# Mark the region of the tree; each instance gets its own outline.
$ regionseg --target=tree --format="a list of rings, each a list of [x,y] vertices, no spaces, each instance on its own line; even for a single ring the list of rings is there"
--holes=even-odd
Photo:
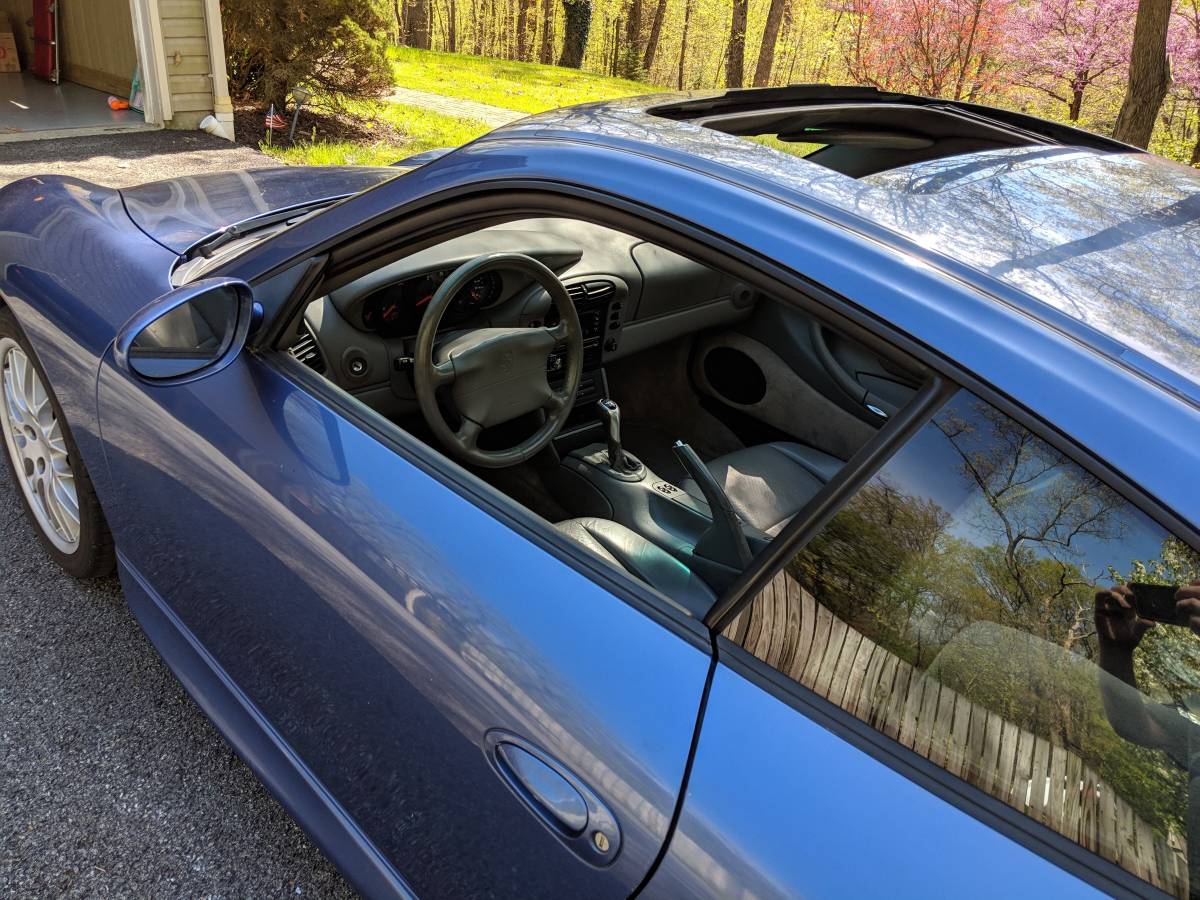
[[[1137,14],[1130,60],[1128,88],[1118,116],[1114,132],[1115,139],[1144,148],[1148,147],[1159,110],[1170,86],[1171,76],[1166,47],[1171,15],[1171,0],[1140,0]]]
[[[676,86],[679,91],[684,89],[685,72],[692,7],[692,0],[684,0],[684,16],[680,49],[678,60]]]
[[[748,0],[732,0],[732,11],[726,62],[726,88],[741,88],[744,82],[744,67],[745,45],[748,11]]]
[[[775,52],[779,37],[780,29],[787,7],[787,0],[770,0],[754,76],[753,84],[757,87],[766,86],[770,84]]]
[[[857,82],[885,89],[913,92],[958,100],[973,100],[994,90],[998,82],[1012,0],[908,0],[902,3],[891,0],[848,0],[852,21],[841,37],[842,54],[850,76]]]
[[[648,39],[645,48],[642,64],[643,72],[648,76],[651,72],[661,37],[668,0],[658,0]]]
[[[457,0],[447,0],[446,33],[446,47],[448,51],[452,53],[457,52],[458,48],[458,23]]]
[[[1185,0],[1180,5],[1172,22],[1168,44],[1172,65],[1175,89],[1195,107],[1200,108],[1200,4],[1193,0]],[[1194,166],[1200,164],[1200,127],[1192,148],[1190,162]]]
[[[593,9],[592,0],[562,0],[564,15],[564,34],[563,47],[558,64],[566,67],[581,68],[591,26]]]
[[[517,58],[521,60],[528,60],[530,52],[530,29],[536,0],[518,0],[518,9],[516,25],[517,36],[516,53]]]
[[[539,62],[547,65],[553,63],[554,38],[554,0],[542,0],[542,18],[540,39]]]
[[[302,0],[222,0],[221,6],[231,93],[236,97],[256,99],[284,110],[290,88],[300,84],[335,99],[374,97],[391,85],[392,72],[386,53],[389,18],[383,5],[369,0],[324,0],[319,5]]]
[[[614,73],[621,77],[633,80],[642,80],[645,74],[642,65],[641,38],[643,5],[642,0],[630,0],[625,23],[624,43],[616,46]]]
[[[1106,79],[1123,75],[1129,63],[1137,0],[1044,0],[1021,9],[1012,19],[1008,52],[1015,82],[1039,90],[1064,103],[1071,121],[1079,120],[1085,92],[1091,86]]]
[[[402,42],[405,34],[401,0],[391,0],[394,27],[392,35],[393,40],[398,43]]]
[[[404,0],[405,6],[404,21],[405,25],[404,44],[421,49],[431,49],[431,15],[430,0]]]

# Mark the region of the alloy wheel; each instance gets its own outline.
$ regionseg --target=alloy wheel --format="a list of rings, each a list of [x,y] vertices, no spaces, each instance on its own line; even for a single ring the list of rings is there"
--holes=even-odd
[[[72,554],[78,548],[80,537],[80,512],[74,472],[61,424],[55,413],[47,390],[30,358],[15,340],[0,337],[0,424],[17,479],[38,525],[48,540],[63,553]]]

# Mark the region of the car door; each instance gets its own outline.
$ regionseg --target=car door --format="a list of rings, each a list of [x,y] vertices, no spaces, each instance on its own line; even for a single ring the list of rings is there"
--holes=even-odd
[[[362,891],[403,891],[390,866],[421,896],[627,897],[650,871],[672,820],[711,660],[707,632],[661,598],[557,543],[552,529],[364,409],[319,400],[317,376],[284,354],[234,349],[194,375],[149,381],[109,351],[98,381],[99,414],[114,488],[105,509],[115,537],[126,596],[165,657],[231,741]],[[219,324],[206,329],[205,347],[222,347]],[[205,685],[215,680],[226,690],[220,700]],[[187,366],[184,353],[166,362]]]
[[[680,817],[667,854],[641,897],[664,898],[733,893],[747,897],[1189,895],[1189,858],[1197,840],[1187,751],[1196,720],[1180,714],[1197,673],[1191,632],[1165,626],[1138,653],[1136,683],[1128,645],[1125,669],[1112,658],[1121,651],[1102,624],[1096,592],[1129,579],[1187,584],[1200,569],[1200,555],[1023,424],[967,390],[929,392],[897,421],[885,463],[850,476],[839,511],[806,539],[802,529],[746,602],[719,619],[718,661]]]

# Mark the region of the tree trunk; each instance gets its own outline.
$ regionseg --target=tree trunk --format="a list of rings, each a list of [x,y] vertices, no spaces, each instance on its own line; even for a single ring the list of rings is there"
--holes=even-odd
[[[481,10],[480,11],[481,0],[471,0],[472,42],[472,54],[478,56],[482,55],[483,49],[483,33],[484,33]]]
[[[1072,89],[1071,99],[1069,105],[1069,120],[1072,122],[1077,122],[1080,116],[1084,93],[1082,88],[1076,87]]]
[[[769,6],[755,71],[753,84],[757,87],[766,86],[770,84],[775,52],[781,26],[788,0],[771,0]]]
[[[1166,41],[1172,6],[1171,0],[1139,0],[1131,57],[1128,88],[1118,116],[1113,136],[1118,140],[1144,148],[1148,147],[1159,110],[1170,84],[1170,71],[1166,49]]]
[[[530,51],[530,20],[535,0],[518,0],[518,5],[516,27],[517,34],[516,47],[516,54],[517,58],[524,61],[529,59]]]
[[[622,24],[621,18],[616,18],[613,23],[612,36],[612,48],[609,61],[609,75],[615,77],[618,73],[618,66],[620,55],[621,44]]]
[[[393,0],[393,11],[395,31],[395,35],[394,39],[396,43],[403,43],[405,38],[405,31],[401,0]]]
[[[542,0],[542,15],[540,39],[539,62],[547,65],[553,63],[554,35],[554,13],[555,9],[554,0]]]
[[[678,62],[677,75],[677,90],[684,90],[685,67],[690,23],[691,5],[691,0],[684,0],[684,18],[682,32],[682,37]]]
[[[642,17],[642,0],[631,0],[628,17],[625,25],[626,31],[625,38],[627,47],[634,49],[639,47],[641,35]]]
[[[581,67],[590,31],[592,16],[592,0],[562,0],[564,15],[564,36],[563,47],[558,65],[577,69]]]
[[[405,18],[406,44],[421,49],[431,50],[430,8],[430,0],[405,0]]]
[[[740,88],[744,85],[744,74],[745,36],[747,22],[748,0],[733,0],[731,22],[727,47],[726,68],[726,89]]]
[[[655,58],[658,44],[660,40],[668,0],[658,0],[643,58],[643,68],[647,77],[649,77]]]
[[[1196,139],[1192,151],[1190,164],[1194,167],[1195,166],[1200,165],[1200,127],[1198,127]]]

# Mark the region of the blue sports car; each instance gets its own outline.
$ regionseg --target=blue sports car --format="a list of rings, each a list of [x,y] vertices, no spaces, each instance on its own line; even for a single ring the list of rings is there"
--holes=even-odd
[[[179,178],[118,191],[64,177],[27,178],[0,190],[0,421],[12,478],[50,556],[79,578],[118,572],[131,608],[163,658],[241,756],[360,891],[369,897],[970,897],[1200,894],[1200,174],[1104,138],[1008,111],[856,88],[798,87],[629,100],[547,113],[391,168],[293,168]]]

